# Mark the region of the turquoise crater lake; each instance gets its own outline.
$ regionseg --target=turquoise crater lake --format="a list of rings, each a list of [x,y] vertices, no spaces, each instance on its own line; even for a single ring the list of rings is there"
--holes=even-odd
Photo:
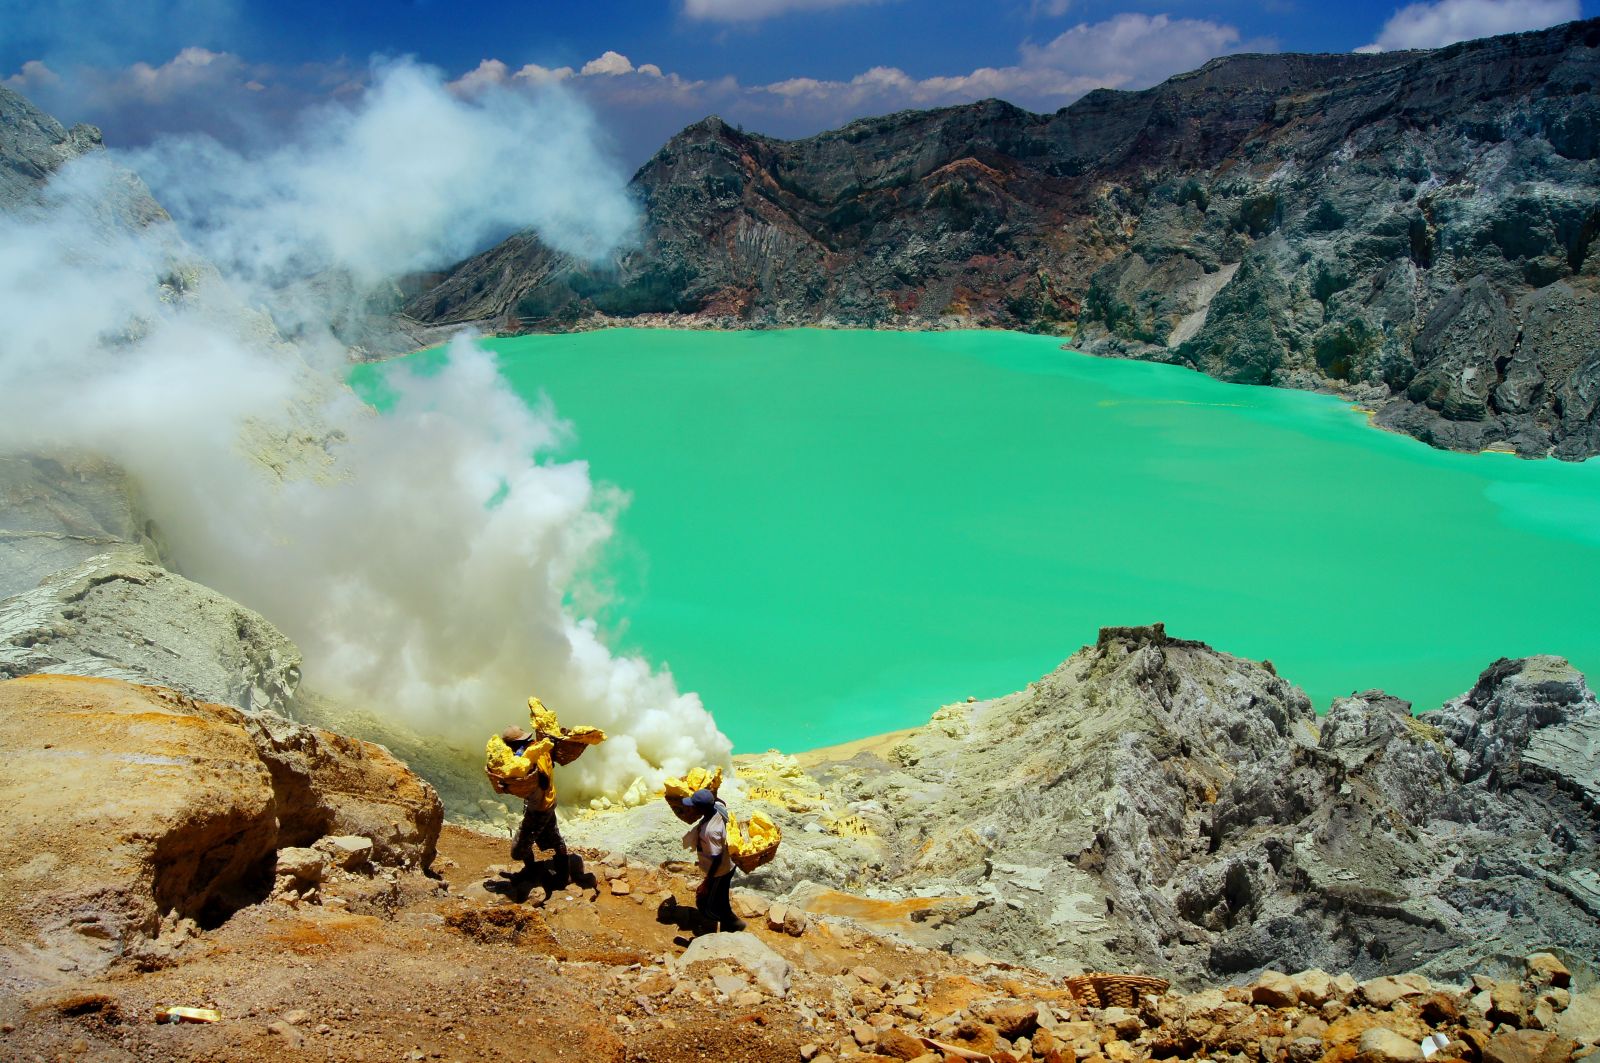
[[[997,332],[889,333],[809,330],[729,333],[620,330],[487,341],[512,387],[531,402],[547,395],[576,431],[567,453],[631,495],[602,574],[618,593],[602,618],[614,645],[670,666],[681,688],[698,691],[739,750],[803,749],[919,724],[941,703],[1016,691],[1095,637],[1099,626],[1165,621],[1169,631],[1244,657],[1269,658],[1324,709],[1333,696],[1378,686],[1428,709],[1467,689],[1496,657],[1555,652],[1594,675],[1600,664],[1600,460],[1577,464],[1441,452],[1369,426],[1361,413],[1328,396],[1226,384],[1171,366],[1099,360],[1063,351],[1055,339]],[[388,364],[355,371],[356,388],[380,405]]]

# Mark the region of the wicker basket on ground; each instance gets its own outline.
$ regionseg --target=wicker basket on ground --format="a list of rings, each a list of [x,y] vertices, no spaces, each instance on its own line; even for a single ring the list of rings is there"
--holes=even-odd
[[[1149,976],[1100,972],[1091,972],[1066,979],[1066,986],[1078,1002],[1086,1006],[1100,1008],[1111,1007],[1136,1008],[1141,996],[1163,994],[1171,987],[1168,980]]]

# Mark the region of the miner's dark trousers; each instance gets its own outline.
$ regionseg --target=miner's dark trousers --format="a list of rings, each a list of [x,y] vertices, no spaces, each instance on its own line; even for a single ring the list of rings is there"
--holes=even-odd
[[[530,802],[526,807],[512,850],[512,859],[532,863],[537,857],[532,850],[534,846],[546,850],[555,850],[558,858],[565,853],[565,845],[560,835],[554,810],[537,811]]]
[[[705,919],[729,928],[738,921],[731,907],[730,891],[733,875],[731,871],[711,879],[704,893],[697,898],[697,909]]]

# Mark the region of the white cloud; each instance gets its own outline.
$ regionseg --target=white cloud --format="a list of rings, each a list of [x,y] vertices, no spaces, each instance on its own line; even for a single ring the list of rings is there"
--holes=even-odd
[[[369,72],[339,62],[284,69],[249,61],[234,53],[187,46],[164,63],[136,62],[123,67],[60,66],[32,59],[5,83],[66,123],[87,121],[104,128],[109,145],[145,144],[165,133],[205,133],[232,142],[288,125],[308,107],[331,98],[354,98],[366,84]]]
[[[1399,10],[1386,22],[1376,41],[1356,50],[1363,52],[1437,48],[1465,40],[1544,28],[1581,18],[1580,0],[1439,0],[1435,3],[1413,3]]]
[[[486,58],[445,86],[454,96],[468,101],[485,92],[564,84],[600,112],[630,162],[640,162],[686,124],[713,113],[775,136],[806,136],[870,114],[956,104],[994,96],[1032,110],[1054,111],[1097,87],[1140,89],[1230,52],[1275,50],[1272,40],[1244,40],[1234,26],[1209,20],[1126,13],[1101,21],[1078,23],[1044,42],[1020,44],[1014,64],[918,78],[896,67],[876,66],[844,80],[799,76],[756,85],[740,84],[733,76],[696,80],[609,49],[578,67],[513,66],[498,58]],[[331,95],[353,98],[364,88],[368,74],[334,65],[289,70],[251,65],[232,54],[189,49],[161,66],[73,72],[77,94],[40,92],[34,99],[67,119],[93,121],[106,128],[109,140],[149,141],[158,132],[199,127],[228,142],[239,142],[239,128],[283,129],[310,100]],[[15,77],[36,81],[45,75],[31,67]]]
[[[878,2],[880,0],[685,0],[684,11],[691,18],[708,21],[737,22],[753,22],[792,12],[818,10]]]
[[[380,69],[373,85],[350,107],[328,105],[312,114],[314,133],[246,155],[197,138],[158,146],[133,156],[134,164],[177,218],[193,222],[194,239],[211,259],[237,277],[260,271],[262,281],[329,268],[343,268],[369,284],[381,277],[456,261],[508,231],[530,226],[561,251],[592,257],[625,241],[636,221],[635,207],[620,188],[607,188],[613,165],[598,149],[591,115],[557,88],[519,94],[492,87],[467,101],[445,91],[437,71],[403,62]]]
[[[470,96],[492,87],[525,86],[538,86],[552,84],[572,78],[576,74],[571,67],[548,68],[537,64],[527,64],[513,72],[504,62],[496,59],[483,59],[477,67],[447,84],[447,89],[458,96]]]
[[[46,90],[60,85],[62,78],[42,61],[36,60],[26,61],[17,73],[5,79],[3,83],[9,88],[25,94]]]
[[[584,76],[607,75],[617,76],[632,73],[635,69],[628,58],[615,51],[608,50],[600,56],[586,63],[580,70],[580,74]]]
[[[164,101],[176,93],[183,93],[197,86],[228,79],[244,84],[250,78],[239,76],[245,64],[237,56],[198,47],[186,47],[170,60],[159,66],[137,61],[129,68],[125,82],[128,88],[152,102]]]
[[[1229,25],[1203,20],[1125,13],[1098,23],[1079,23],[1043,46],[1023,46],[1023,66],[1033,69],[1051,69],[1076,78],[1095,78],[1103,87],[1148,86],[1172,75],[1192,69],[1217,56],[1241,50],[1240,31]]]
[[[965,74],[915,79],[897,68],[875,67],[845,82],[795,78],[758,87],[755,91],[782,98],[787,105],[851,109],[941,105],[995,96],[1032,106],[1060,107],[1093,88],[1142,88],[1202,64],[1209,59],[1241,49],[1241,36],[1234,27],[1209,21],[1125,13],[1098,23],[1079,23],[1043,45],[1023,44],[1016,66],[979,68]],[[1270,42],[1254,42],[1254,47],[1270,47]]]

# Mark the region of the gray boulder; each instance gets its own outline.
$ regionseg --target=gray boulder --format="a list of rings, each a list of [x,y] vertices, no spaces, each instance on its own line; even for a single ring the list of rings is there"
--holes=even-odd
[[[746,970],[764,990],[775,996],[786,996],[789,989],[793,966],[758,937],[749,933],[715,933],[697,936],[673,965],[676,970],[683,971],[700,962],[722,961],[734,963]]]

